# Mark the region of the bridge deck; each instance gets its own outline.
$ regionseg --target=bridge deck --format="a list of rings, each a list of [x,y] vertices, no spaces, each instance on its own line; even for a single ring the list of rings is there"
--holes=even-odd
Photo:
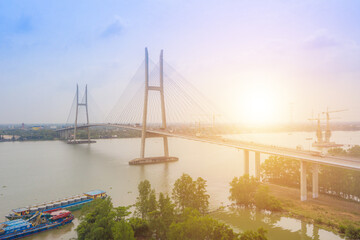
[[[298,160],[321,164],[356,170],[360,170],[360,159],[356,159],[347,157],[339,157],[327,156],[323,157],[314,155],[314,152],[298,150],[289,148],[281,147],[270,146],[266,145],[247,142],[234,140],[229,140],[200,137],[193,136],[175,133],[171,133],[165,130],[147,130],[148,134],[149,133],[155,134],[163,136],[176,137],[196,141],[219,145],[229,147],[257,152],[272,155],[282,156]],[[90,127],[95,127],[99,126],[106,127],[112,127],[129,129],[142,131],[142,127],[135,127],[130,125],[108,124],[88,124],[90,125],[77,126],[78,129]],[[69,127],[67,128],[59,129],[58,132],[68,130],[73,130],[73,127]]]

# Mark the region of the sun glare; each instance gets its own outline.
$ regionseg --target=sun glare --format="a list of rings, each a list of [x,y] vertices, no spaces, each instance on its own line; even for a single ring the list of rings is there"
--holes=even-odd
[[[275,122],[278,117],[276,111],[276,107],[277,101],[276,97],[275,90],[269,87],[261,85],[255,86],[249,86],[243,93],[238,101],[238,107],[237,105],[238,113],[237,113],[240,118],[240,121],[251,124],[269,124]]]

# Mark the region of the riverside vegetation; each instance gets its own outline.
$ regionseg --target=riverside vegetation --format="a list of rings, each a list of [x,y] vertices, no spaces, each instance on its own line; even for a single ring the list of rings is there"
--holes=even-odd
[[[336,156],[345,156],[356,157],[360,157],[360,146],[358,145],[356,145],[348,149],[347,150],[339,147],[340,148],[333,148],[328,151],[329,154]]]
[[[321,193],[335,197],[344,201],[353,201],[355,204],[359,202],[360,196],[360,191],[358,184],[360,181],[360,172],[328,166],[324,166],[320,165],[319,176],[319,190]],[[322,207],[316,206],[311,211],[302,208],[293,204],[288,205],[285,210],[295,214],[295,215],[313,219],[315,224],[326,225],[345,235],[347,239],[360,239],[360,223],[358,214],[354,210],[352,214],[357,216],[355,221],[347,220],[350,218],[344,213],[337,214],[333,206],[323,211]],[[282,157],[274,156],[270,156],[261,166],[261,175],[264,183],[266,182],[289,187],[294,187],[299,188],[300,180],[300,165],[299,161]],[[311,171],[311,165],[308,166],[307,176],[308,190],[312,190]],[[353,156],[360,149],[359,145],[342,154],[348,154]],[[334,151],[340,152],[338,149]],[[283,203],[285,206],[287,203]]]
[[[146,180],[141,182],[138,186],[139,195],[136,202],[133,206],[121,207],[114,208],[110,197],[103,199],[98,199],[89,205],[84,207],[82,211],[81,222],[76,229],[79,240],[88,239],[114,239],[118,240],[125,239],[129,240],[134,239],[138,239],[145,240],[149,239],[170,240],[196,240],[200,239],[215,240],[266,240],[266,230],[261,228],[256,231],[246,231],[239,234],[234,232],[231,227],[214,219],[208,215],[209,197],[206,190],[206,181],[201,178],[194,180],[187,174],[183,174],[175,183],[172,192],[171,197],[162,193],[156,194],[155,190],[151,188],[150,182]],[[253,179],[245,176],[233,181],[231,198],[239,204],[239,194],[245,190],[246,182],[253,181]],[[258,198],[267,194],[266,188],[257,188],[254,183]],[[265,196],[267,200],[263,204],[266,206],[273,201]],[[247,198],[247,203],[251,202],[251,198]],[[130,209],[134,209],[134,213],[130,213]],[[255,195],[255,201],[259,201]]]
[[[208,215],[209,197],[206,190],[206,181],[201,178],[194,180],[187,174],[183,174],[175,183],[170,197],[162,193],[156,194],[149,181],[142,181],[138,186],[139,195],[135,204],[131,206],[114,208],[110,198],[96,200],[91,204],[83,208],[81,222],[77,228],[78,239],[135,239],[146,240],[151,239],[168,240],[180,240],[184,239],[193,240],[201,239],[246,240],[266,240],[266,230],[261,228],[256,231],[246,231],[242,233],[235,233],[229,225],[222,223]],[[270,194],[269,186],[248,175],[234,178],[230,183],[229,198],[235,205],[260,210],[268,210],[272,212],[295,213],[295,216],[301,217],[304,210],[300,208],[300,214],[296,207],[285,200],[276,198]],[[262,174],[265,181],[290,186],[298,185],[298,165],[296,161],[275,157],[271,157],[262,164]],[[360,239],[360,229],[358,225],[345,222],[336,225],[338,232],[345,235],[347,239]],[[308,217],[316,224],[325,225],[315,214]],[[311,208],[310,213],[324,210]]]

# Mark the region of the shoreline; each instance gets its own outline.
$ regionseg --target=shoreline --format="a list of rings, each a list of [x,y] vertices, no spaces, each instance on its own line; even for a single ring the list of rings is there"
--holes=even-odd
[[[341,199],[321,193],[319,195],[319,199],[313,199],[310,192],[308,192],[308,201],[300,201],[299,197],[300,195],[300,189],[271,184],[266,184],[269,188],[270,194],[277,198],[281,203],[283,208],[283,212],[274,212],[274,213],[296,218],[312,224],[316,225],[340,235],[343,236],[343,234],[340,230],[340,226],[346,226],[350,224],[356,227],[360,227],[360,203],[351,200]]]

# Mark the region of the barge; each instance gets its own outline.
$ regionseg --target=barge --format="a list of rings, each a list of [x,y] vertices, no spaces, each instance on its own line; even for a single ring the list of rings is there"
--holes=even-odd
[[[105,198],[107,195],[105,191],[101,190],[93,190],[95,191],[90,191],[83,194],[70,197],[55,201],[53,201],[41,204],[28,207],[17,208],[12,210],[12,212],[5,216],[8,220],[23,219],[27,219],[31,217],[38,212],[42,212],[54,210],[60,208],[71,210],[77,210],[81,208],[85,204],[89,203],[95,199],[100,198]]]
[[[27,220],[23,219],[18,219],[4,222],[0,224],[0,240],[16,239],[35,234],[40,232],[58,227],[72,222],[74,218],[70,211],[62,209],[52,210],[43,212],[39,212],[35,213],[32,217]]]

